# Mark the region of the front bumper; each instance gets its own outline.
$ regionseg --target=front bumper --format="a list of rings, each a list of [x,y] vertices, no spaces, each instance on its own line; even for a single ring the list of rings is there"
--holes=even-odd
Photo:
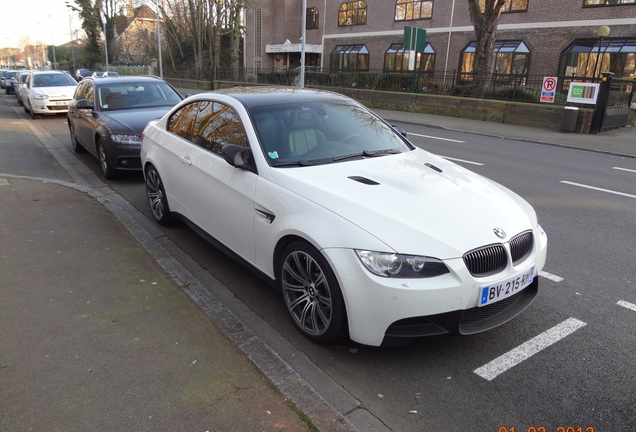
[[[431,278],[417,279],[395,279],[376,276],[367,271],[351,249],[327,249],[323,250],[339,281],[347,309],[349,333],[352,340],[363,344],[377,346],[409,341],[415,338],[432,335],[449,333],[470,334],[486,331],[504,323],[518,315],[530,305],[538,291],[538,275],[546,262],[547,238],[541,227],[534,230],[535,245],[533,251],[526,259],[516,265],[509,264],[503,271],[487,277],[477,278],[471,275],[461,258],[444,260],[451,273]],[[525,272],[534,266],[534,281],[523,290],[512,296],[486,306],[478,307],[482,287],[487,286]]]
[[[111,166],[115,169],[121,171],[137,171],[141,170],[141,159],[140,155],[141,149],[140,145],[138,146],[125,145],[109,140],[108,145],[107,152]]]
[[[64,99],[66,100],[43,99],[45,100],[32,99],[31,107],[34,114],[43,115],[51,115],[67,113],[68,111],[68,104],[70,100]]]

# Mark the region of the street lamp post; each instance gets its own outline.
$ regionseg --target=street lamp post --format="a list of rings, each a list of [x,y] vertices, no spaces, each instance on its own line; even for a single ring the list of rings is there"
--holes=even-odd
[[[74,43],[72,30],[71,17],[71,11],[75,12],[80,10],[79,9],[70,4],[67,0],[66,3],[66,7],[68,8],[69,24],[69,31],[71,39],[71,49],[72,55],[73,69],[73,73],[75,73],[76,69],[76,65],[74,47]]]
[[[301,89],[304,88],[305,76],[305,61],[306,39],[306,17],[307,13],[306,6],[306,0],[303,0],[302,5],[303,9],[302,10],[302,26],[301,33],[302,37],[301,52],[301,65],[299,81],[299,86]]]
[[[163,78],[162,55],[161,34],[159,7],[159,3],[158,1],[155,3],[156,7],[157,38],[158,44],[158,56],[159,76],[162,80]]]
[[[104,16],[103,25],[104,41],[105,57],[106,67],[106,71],[109,71],[109,67],[108,50],[107,38],[106,27],[106,16]]]
[[[601,49],[603,48],[603,44],[604,38],[610,34],[610,28],[605,25],[598,27],[596,34],[600,39],[598,52],[594,68],[594,78],[598,77],[599,72],[597,72],[597,68],[599,65],[599,59],[601,56]],[[602,69],[602,62],[601,60],[600,65]],[[606,50],[603,50],[603,56],[604,54]]]

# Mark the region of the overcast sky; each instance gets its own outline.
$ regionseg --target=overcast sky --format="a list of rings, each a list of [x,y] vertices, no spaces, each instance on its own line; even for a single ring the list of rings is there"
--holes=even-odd
[[[30,43],[60,45],[70,41],[69,12],[71,16],[73,31],[81,29],[81,24],[78,15],[66,7],[66,2],[76,5],[73,0],[7,0],[3,2],[2,13],[0,13],[0,48],[7,47],[18,47],[21,39],[28,37]]]

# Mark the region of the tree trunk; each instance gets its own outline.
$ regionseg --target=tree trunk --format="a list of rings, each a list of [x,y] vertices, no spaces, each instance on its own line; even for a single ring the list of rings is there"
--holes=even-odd
[[[498,22],[502,9],[505,4],[506,0],[468,0],[471,20],[475,29],[476,43],[477,44],[473,66],[473,89],[472,93],[473,97],[483,98],[491,84],[493,78],[495,65],[495,58],[494,48],[497,35],[497,28]],[[481,6],[483,4],[483,12]]]

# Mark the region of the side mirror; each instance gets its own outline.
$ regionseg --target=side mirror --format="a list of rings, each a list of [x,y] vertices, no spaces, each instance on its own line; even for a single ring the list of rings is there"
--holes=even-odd
[[[87,99],[81,99],[77,101],[76,105],[76,109],[92,109],[95,107],[89,103]]]
[[[256,168],[253,159],[251,148],[231,144],[227,144],[222,147],[221,152],[225,160],[233,167],[247,170],[256,173]]]
[[[407,133],[398,126],[394,125],[391,125],[395,131],[396,131],[405,138],[407,138]]]

